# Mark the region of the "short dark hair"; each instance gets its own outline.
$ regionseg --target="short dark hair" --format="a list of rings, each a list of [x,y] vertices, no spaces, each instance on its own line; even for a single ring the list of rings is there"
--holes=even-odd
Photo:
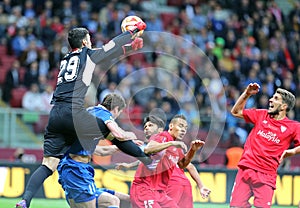
[[[181,119],[187,121],[186,117],[182,114],[178,114],[176,115],[171,119],[170,123],[176,123],[174,122],[178,119]]]
[[[150,122],[155,124],[159,127],[157,128],[165,128],[165,122],[160,118],[156,116],[152,115],[145,117],[144,120],[143,125],[144,125],[148,122]]]
[[[69,44],[72,49],[78,48],[82,48],[82,40],[84,40],[89,32],[86,28],[80,27],[76,28],[74,28],[69,31],[68,34],[68,40]]]
[[[115,107],[119,107],[119,111],[120,110],[126,107],[126,104],[124,99],[121,95],[113,93],[106,95],[103,100],[101,104],[103,106],[109,110],[109,111],[114,109]]]
[[[276,93],[280,94],[282,98],[283,103],[287,104],[287,106],[288,106],[286,111],[288,112],[294,107],[296,98],[295,97],[292,93],[284,89],[280,88],[279,87],[276,91]]]

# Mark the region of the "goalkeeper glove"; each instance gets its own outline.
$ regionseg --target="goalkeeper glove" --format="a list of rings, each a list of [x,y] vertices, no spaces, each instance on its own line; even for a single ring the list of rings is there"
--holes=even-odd
[[[142,22],[137,22],[134,26],[134,28],[128,32],[130,32],[131,33],[132,37],[133,40],[136,36],[141,36],[139,35],[139,31],[141,31],[145,30],[147,26],[146,27],[146,23]]]
[[[124,54],[129,50],[131,50],[131,49],[135,51],[142,48],[143,46],[143,39],[141,38],[135,38],[132,42],[123,46],[122,45]]]

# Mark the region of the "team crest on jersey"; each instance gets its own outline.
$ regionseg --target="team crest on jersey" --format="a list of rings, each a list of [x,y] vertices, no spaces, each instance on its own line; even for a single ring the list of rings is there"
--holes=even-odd
[[[280,128],[282,133],[286,131],[287,129],[288,128],[284,126],[280,126],[282,127]]]

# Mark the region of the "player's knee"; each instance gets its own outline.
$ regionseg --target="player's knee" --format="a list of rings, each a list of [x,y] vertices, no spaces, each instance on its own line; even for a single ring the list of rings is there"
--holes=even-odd
[[[117,196],[109,194],[104,192],[105,193],[102,193],[98,199],[98,206],[102,207],[102,206],[106,207],[111,206],[119,207],[120,205],[120,200]]]
[[[51,157],[44,157],[43,160],[42,165],[44,165],[54,172],[57,168],[58,164],[59,164],[60,160],[59,158]]]
[[[120,199],[117,197],[113,195],[112,194],[109,200],[109,206],[118,206],[119,208],[120,204]]]

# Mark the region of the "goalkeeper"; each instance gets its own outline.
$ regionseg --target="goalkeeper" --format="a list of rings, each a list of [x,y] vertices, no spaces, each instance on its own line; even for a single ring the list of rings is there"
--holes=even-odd
[[[87,29],[83,28],[74,28],[69,31],[68,36],[68,40],[71,50],[60,62],[60,71],[58,75],[56,88],[51,102],[54,105],[50,113],[48,124],[45,131],[44,140],[44,155],[42,164],[31,176],[25,190],[22,201],[16,204],[16,207],[24,208],[29,207],[32,198],[43,183],[45,179],[49,177],[55,171],[60,160],[64,155],[72,144],[78,139],[85,151],[94,152],[96,142],[95,138],[102,139],[106,138],[102,131],[107,127],[102,123],[98,123],[96,118],[87,112],[84,106],[84,99],[92,79],[93,72],[97,64],[104,64],[104,66],[110,64],[111,60],[120,56],[129,50],[136,50],[143,47],[143,41],[140,37],[135,37],[138,32],[146,28],[146,24],[142,21],[137,23],[132,31],[125,32],[114,38],[101,48],[92,49],[91,37]],[[147,163],[151,161],[143,161]]]

